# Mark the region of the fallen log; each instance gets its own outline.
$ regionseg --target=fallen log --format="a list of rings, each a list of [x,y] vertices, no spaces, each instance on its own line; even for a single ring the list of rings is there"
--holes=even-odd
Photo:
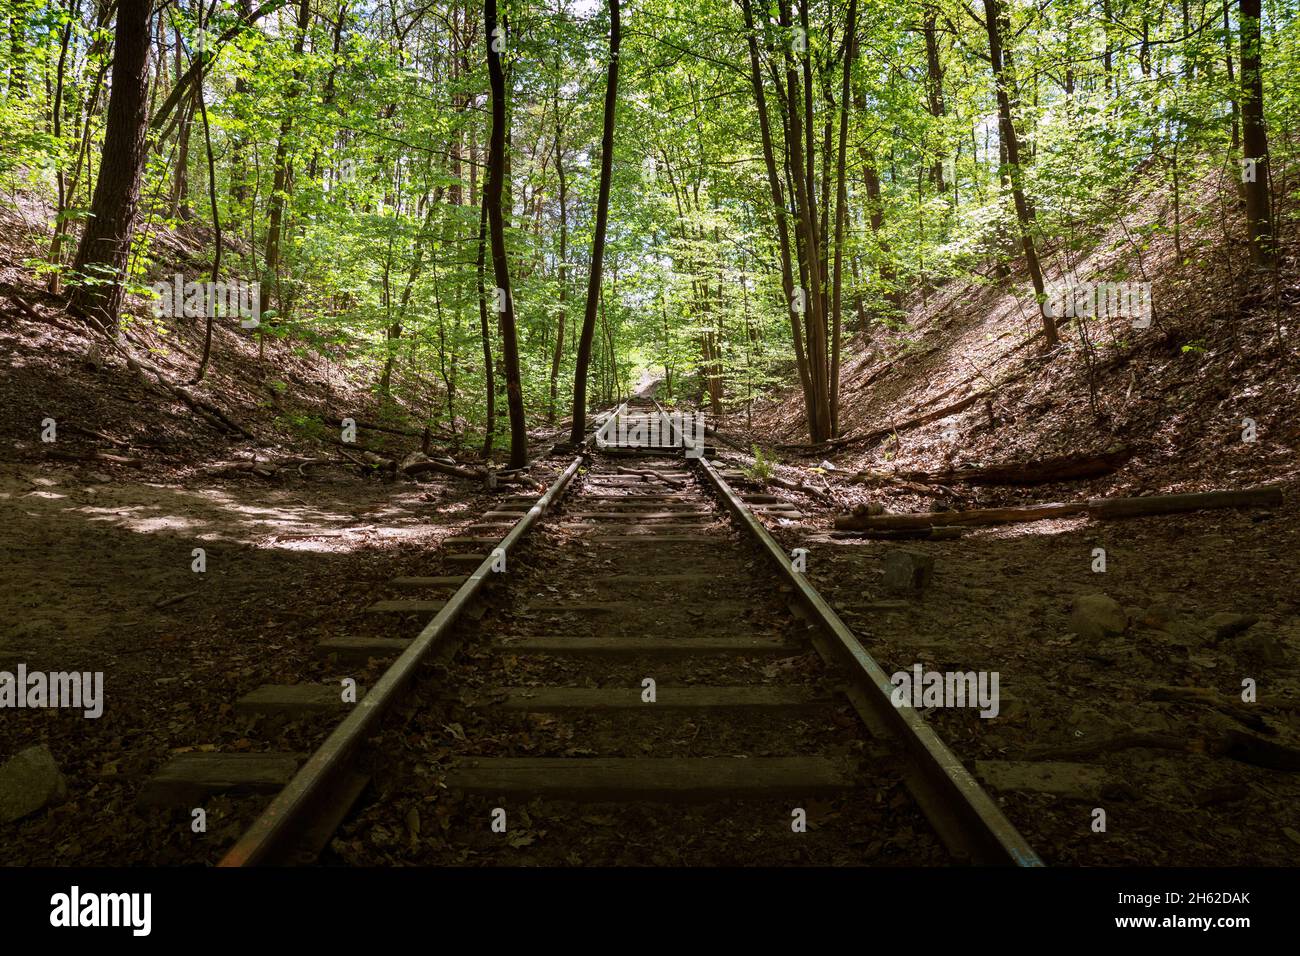
[[[362,450],[362,458],[367,464],[385,472],[395,475],[398,469],[398,464],[395,460],[367,450]]]
[[[95,438],[120,448],[131,448],[131,442],[118,439],[98,431],[84,427],[75,423],[65,423],[60,426],[65,430],[72,431],[90,437]]]
[[[803,493],[833,504],[838,503],[836,498],[829,492],[815,487],[803,481],[795,482],[773,475],[764,480],[766,485],[779,487],[788,490]]]
[[[871,444],[884,439],[895,433],[913,429],[929,423],[943,419],[964,410],[992,394],[991,390],[984,390],[969,395],[957,401],[929,412],[918,415],[887,427],[874,430],[852,439],[853,444],[864,443]]]
[[[423,440],[433,431],[428,427],[421,430],[414,430],[353,419],[353,424],[356,428],[396,435],[407,437],[419,438]],[[337,417],[321,416],[322,420],[331,426],[342,429],[343,425],[343,419]],[[440,429],[438,433],[440,437],[444,434]]]
[[[1282,504],[1283,498],[1280,484],[1251,489],[1229,490],[1184,494],[1126,498],[1096,499],[1089,501],[1089,516],[1101,519],[1112,519],[1136,516],[1154,515],[1208,509],[1266,507],[1275,507]]]
[[[1080,514],[1087,511],[1087,502],[1053,503],[1015,507],[903,514],[861,515],[840,515],[835,518],[835,528],[841,530],[886,530],[913,529],[960,525],[985,525],[1026,522]]]
[[[412,477],[422,474],[432,472],[484,483],[487,490],[493,490],[498,484],[540,487],[537,481],[528,474],[524,468],[498,472],[487,469],[458,464],[450,459],[441,460],[427,458],[421,453],[408,456],[397,469],[405,476]]]
[[[1131,459],[1135,450],[1130,447],[1122,447],[1098,454],[1074,454],[1023,462],[1010,462],[986,466],[954,469],[941,472],[898,471],[895,480],[930,484],[963,483],[977,485],[1027,485],[1076,480],[1098,477],[1115,471]],[[875,479],[877,473],[868,473]]]
[[[176,383],[161,369],[152,363],[140,359],[132,355],[124,349],[112,343],[123,356],[129,368],[147,384],[146,372],[155,376],[156,384],[166,393],[170,393],[184,402],[201,417],[214,426],[217,430],[235,433],[251,441],[257,441],[256,437],[241,424],[214,404],[202,398],[187,386]]]
[[[42,314],[18,295],[11,291],[7,295],[19,308],[21,312],[34,321],[55,326],[72,334],[81,335],[85,333],[86,329],[75,327],[63,322],[55,316],[46,316]]]
[[[435,472],[468,479],[481,481],[486,479],[487,474],[484,470],[449,464],[430,459],[411,463],[401,468],[404,475],[413,476],[429,472]]]
[[[1188,494],[1102,499],[1012,507],[904,514],[862,515],[839,515],[835,520],[835,528],[842,530],[901,529],[961,525],[987,525],[1028,522],[1081,514],[1100,520],[1225,508],[1276,507],[1282,503],[1281,487],[1275,485],[1252,489],[1215,491]]]

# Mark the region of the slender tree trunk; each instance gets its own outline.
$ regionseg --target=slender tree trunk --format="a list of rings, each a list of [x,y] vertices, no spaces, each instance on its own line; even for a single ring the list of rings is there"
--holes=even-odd
[[[195,95],[183,109],[177,132],[177,155],[169,204],[169,218],[180,218],[186,221],[193,217],[189,204],[189,156],[191,136],[195,114],[197,110],[197,94],[202,84],[194,84]]]
[[[208,189],[214,236],[214,250],[211,279],[214,284],[219,281],[224,240],[217,201],[215,167],[210,125],[203,96],[203,85],[201,80],[195,87],[196,104],[202,120],[205,148],[208,170]],[[211,354],[214,311],[211,304],[207,310],[203,351],[199,365],[191,384],[196,384],[202,380],[206,372]]]
[[[268,201],[268,225],[261,293],[263,310],[267,308],[267,289],[277,284],[283,233],[283,219],[288,193],[290,172],[288,154],[290,133],[292,129],[295,105],[292,101],[284,104],[285,113],[281,121],[275,156],[272,192]],[[296,60],[302,56],[310,19],[310,0],[301,0],[298,9],[294,53]],[[301,69],[294,67],[292,85],[296,91],[301,82]]]
[[[813,167],[815,163],[811,106],[811,77],[809,63],[809,50],[803,51],[803,81],[801,85],[792,52],[786,52],[787,101],[790,128],[788,156],[794,165],[791,176],[793,182],[800,230],[801,272],[805,279],[805,319],[811,380],[814,398],[809,432],[812,442],[821,442],[830,437],[828,392],[826,294],[821,258]],[[793,25],[789,0],[782,0],[780,7],[782,26],[788,29]],[[801,22],[806,36],[807,24],[806,4],[801,4]]]
[[[585,311],[577,355],[574,381],[573,416],[570,440],[575,445],[583,441],[585,434],[587,378],[596,321],[602,274],[613,160],[619,62],[620,30],[619,0],[609,0],[610,21],[610,58],[604,107],[600,179]]]
[[[790,325],[796,360],[796,365],[804,398],[806,418],[810,428],[813,420],[813,397],[808,360],[805,351],[799,313],[795,309],[795,291],[786,204],[776,164],[765,91],[762,77],[756,31],[751,0],[743,0],[742,6],[745,18],[751,70],[750,74],[758,115],[766,168],[778,238],[784,306]]]
[[[494,440],[496,419],[495,402],[495,381],[485,271],[485,254],[487,239],[488,213],[486,188],[482,199],[477,251],[477,269],[480,327],[485,373],[486,401],[486,427],[483,449],[483,456],[485,461],[490,457]]]
[[[844,227],[847,203],[846,156],[851,98],[851,77],[856,28],[856,0],[850,0],[849,7],[841,92],[838,152],[836,163],[837,194],[836,199],[832,293],[832,348],[829,391],[830,438],[839,435],[839,394],[842,324],[842,284]]]
[[[1230,90],[1235,87],[1234,60],[1232,53],[1232,46],[1230,22],[1230,8],[1231,0],[1223,0],[1223,20],[1225,55],[1228,84]],[[1240,146],[1240,137],[1239,120],[1240,110],[1238,97],[1233,93],[1230,97],[1231,107],[1231,144],[1234,151]]]
[[[1054,347],[1059,342],[1054,320],[1047,312],[1045,285],[1034,236],[1036,230],[1035,213],[1027,199],[1023,186],[1023,172],[1020,165],[1019,143],[1012,116],[1011,101],[1013,80],[1004,65],[1003,40],[1005,25],[1003,21],[1002,0],[984,0],[991,63],[995,81],[1001,138],[1006,150],[1006,164],[1019,227],[1022,248],[1039,307],[1040,317],[1048,348]]]
[[[149,63],[151,0],[119,0],[112,77],[101,163],[88,218],[72,267],[80,280],[71,297],[71,308],[116,332],[121,314],[135,218],[138,207],[148,124]]]
[[[567,305],[568,280],[567,269],[567,182],[564,168],[562,134],[557,93],[555,106],[556,114],[555,152],[558,181],[558,192],[560,219],[559,254],[557,267],[559,288],[558,293],[559,311],[550,380],[550,402],[548,412],[548,421],[554,423],[558,398],[558,378],[563,355]]]
[[[1240,20],[1242,96],[1242,138],[1245,158],[1253,162],[1254,174],[1253,181],[1248,177],[1245,183],[1246,216],[1252,263],[1261,269],[1273,265],[1275,254],[1270,194],[1269,152],[1263,106],[1262,58],[1260,20],[1261,0],[1240,0],[1239,14]]]
[[[946,115],[946,107],[943,89],[944,72],[941,65],[937,34],[937,22],[938,9],[934,6],[927,6],[923,26],[927,63],[927,100],[930,113],[937,120],[943,120]],[[942,150],[930,167],[930,178],[938,192],[943,193],[947,190],[944,174],[943,154]]]
[[[523,468],[527,463],[527,435],[522,392],[515,318],[504,232],[502,198],[506,161],[506,94],[501,52],[505,44],[505,29],[498,29],[497,0],[485,0],[485,33],[492,104],[492,120],[487,184],[484,192],[488,210],[489,229],[498,302],[511,432],[510,468]]]
[[[56,141],[61,137],[63,104],[66,69],[73,24],[69,22],[64,28],[60,44],[60,52],[56,70],[55,89],[51,113],[52,123],[52,133]],[[67,185],[67,175],[61,163],[56,172],[57,199],[54,234],[47,257],[49,263],[56,266],[61,264],[60,246],[63,233],[64,213],[70,203]],[[50,272],[46,289],[52,294],[59,294],[61,278],[58,268]]]

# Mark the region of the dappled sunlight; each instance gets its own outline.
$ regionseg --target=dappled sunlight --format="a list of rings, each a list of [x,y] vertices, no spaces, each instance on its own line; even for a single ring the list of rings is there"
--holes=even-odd
[[[425,520],[432,515],[469,515],[472,510],[467,503],[439,507],[421,500],[419,495],[370,485],[351,490],[356,499],[322,497],[313,503],[280,489],[248,488],[195,488],[158,484],[101,484],[84,486],[70,479],[42,477],[43,488],[19,492],[11,488],[0,492],[0,500],[11,500],[28,510],[22,520],[48,518],[57,513],[82,516],[86,521],[140,534],[174,534],[209,542],[215,541],[296,552],[348,552],[382,541],[416,541],[428,536],[431,529]]]

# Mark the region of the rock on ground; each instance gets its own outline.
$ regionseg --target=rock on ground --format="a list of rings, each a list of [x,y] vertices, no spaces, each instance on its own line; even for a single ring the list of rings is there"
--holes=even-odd
[[[1095,640],[1105,636],[1122,634],[1126,629],[1128,621],[1126,612],[1118,602],[1103,594],[1088,594],[1074,599],[1070,621],[1072,630],[1081,637]]]
[[[0,824],[8,824],[31,814],[52,803],[60,801],[66,796],[66,783],[48,747],[44,743],[21,751],[0,768]]]
[[[884,578],[883,582],[885,589],[893,592],[920,591],[929,584],[933,576],[934,558],[925,553],[903,549],[897,549],[886,553],[884,557]]]

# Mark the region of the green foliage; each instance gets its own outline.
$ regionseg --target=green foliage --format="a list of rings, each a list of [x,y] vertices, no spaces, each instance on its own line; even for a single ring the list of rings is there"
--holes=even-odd
[[[332,434],[323,421],[318,416],[302,413],[286,413],[276,417],[275,422],[277,426],[302,438],[318,441],[326,441]],[[284,389],[276,388],[277,392]]]
[[[742,472],[750,479],[762,482],[766,482],[774,473],[774,466],[776,462],[774,458],[765,458],[761,449],[755,443],[751,448],[754,458],[753,463],[742,468]]]
[[[205,129],[191,96],[153,130],[130,273],[133,310],[147,313],[146,287],[181,260],[188,279],[203,279],[212,259],[211,184],[226,240],[221,277],[262,284],[266,307],[255,333],[319,351],[371,381],[383,401],[471,441],[490,428],[479,314],[478,237],[489,106],[480,8],[447,2],[389,7],[314,4],[306,37],[297,36],[295,3],[286,3],[220,45],[211,41],[235,25],[240,5],[181,2],[160,8],[157,108],[202,48],[213,57],[202,82],[217,182],[209,184]],[[664,379],[661,396],[699,400],[718,383],[723,410],[746,410],[765,392],[797,383],[789,306],[782,288],[774,212],[763,158],[741,7],[721,0],[636,0],[626,6],[608,246],[593,343],[590,393],[599,405],[627,396],[647,372]],[[1172,190],[1235,174],[1233,99],[1224,57],[1238,55],[1235,13],[1225,33],[1221,11],[1139,0],[1104,5],[1092,0],[1007,3],[1025,188],[1036,208],[1038,239],[1054,275],[1086,265],[1104,228],[1122,219],[1129,227],[1127,254],[1146,255],[1168,240]],[[843,317],[846,331],[914,351],[899,298],[950,280],[993,281],[990,263],[1016,258],[1014,217],[1003,178],[987,39],[969,4],[950,0],[859,3],[859,52],[851,72]],[[565,332],[557,376],[558,418],[567,416],[594,224],[608,19],[605,6],[555,0],[545,4],[509,3],[510,140],[507,227],[526,409],[538,420],[550,409],[552,365],[561,321]],[[52,210],[33,230],[44,247],[56,223],[67,229],[63,243],[28,264],[44,277],[66,274],[93,192],[102,141],[113,24],[96,19],[103,6],[51,0],[0,0],[11,52],[0,100],[0,193],[38,195]],[[1270,3],[1265,21],[1265,95],[1275,171],[1293,162],[1300,119],[1300,29],[1293,4]],[[809,4],[813,69],[832,63],[844,42],[847,2]],[[830,69],[816,77],[815,129],[838,146],[839,77]],[[776,63],[793,37],[770,22],[772,6],[755,2],[761,55]],[[203,251],[183,257],[158,234],[171,224]],[[933,13],[939,77],[929,75],[922,23]],[[268,266],[273,210],[282,205],[278,261]],[[495,314],[488,314],[492,362],[502,361]],[[560,160],[565,172],[564,255],[561,259]],[[933,111],[928,94],[937,81],[944,110]],[[497,411],[504,416],[504,380],[497,372]],[[772,100],[768,119],[780,128],[780,103]],[[862,338],[848,338],[845,355],[863,350]],[[868,173],[878,178],[879,199],[869,197]],[[78,281],[116,281],[93,273]]]

